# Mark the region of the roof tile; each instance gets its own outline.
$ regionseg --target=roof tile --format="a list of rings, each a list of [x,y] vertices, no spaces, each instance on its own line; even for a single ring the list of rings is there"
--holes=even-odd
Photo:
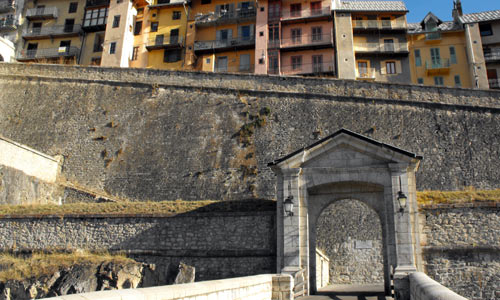
[[[402,11],[406,13],[407,9],[403,1],[356,1],[350,0],[352,1],[341,0],[338,8],[337,6],[337,10],[346,11]]]

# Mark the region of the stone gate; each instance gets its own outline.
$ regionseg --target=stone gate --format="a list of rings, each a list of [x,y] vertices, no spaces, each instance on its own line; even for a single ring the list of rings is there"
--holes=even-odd
[[[351,199],[361,201],[376,211],[382,226],[382,234],[384,269],[384,286],[386,294],[391,294],[391,273],[393,273],[395,290],[398,299],[409,299],[408,274],[415,271],[420,264],[418,234],[415,174],[422,157],[398,148],[374,140],[347,130],[343,129],[305,148],[290,154],[269,164],[277,176],[277,233],[278,237],[277,250],[277,271],[290,274],[305,271],[305,285],[309,293],[314,294],[316,290],[316,268],[315,264],[316,238],[315,234],[316,222],[323,209],[338,200]],[[285,199],[293,200],[293,212],[285,212],[284,203]],[[401,191],[407,198],[406,206],[402,207],[398,198]]]

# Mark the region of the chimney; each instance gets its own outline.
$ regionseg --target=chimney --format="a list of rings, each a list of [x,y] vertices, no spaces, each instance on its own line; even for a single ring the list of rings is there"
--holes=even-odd
[[[454,5],[453,9],[452,14],[453,19],[456,24],[460,23],[459,18],[459,17],[463,15],[463,11],[462,8],[461,0],[454,0]]]

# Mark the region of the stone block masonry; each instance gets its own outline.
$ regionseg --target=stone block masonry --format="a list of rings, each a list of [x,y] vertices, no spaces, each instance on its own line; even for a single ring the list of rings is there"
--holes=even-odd
[[[268,162],[307,145],[343,127],[424,156],[417,177],[418,189],[454,190],[467,186],[482,188],[499,187],[496,178],[500,178],[500,107],[500,92],[371,83],[339,80],[189,72],[173,72],[150,70],[11,64],[1,63],[0,68],[0,127],[4,136],[53,156],[64,156],[60,179],[93,191],[128,200],[190,200],[207,199],[226,200],[275,197],[275,177],[267,166]]]
[[[27,217],[5,216],[0,219],[0,248],[5,251],[29,252],[38,250],[63,249],[109,250],[113,252],[124,252],[141,262],[175,266],[181,261],[196,268],[196,281],[208,280],[268,273],[275,271],[275,227],[274,212],[231,212],[229,213],[190,213],[174,216],[91,216],[85,215],[63,216]]]

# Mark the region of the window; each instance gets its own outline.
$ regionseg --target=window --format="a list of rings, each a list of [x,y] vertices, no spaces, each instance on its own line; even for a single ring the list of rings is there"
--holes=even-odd
[[[322,27],[312,27],[312,41],[321,41],[322,39]]]
[[[394,52],[394,40],[392,39],[384,39],[384,50],[387,52]]]
[[[245,25],[243,26],[239,26],[238,29],[238,34],[241,39],[241,40],[248,41],[251,39],[253,30],[253,26],[251,25]]]
[[[451,46],[449,47],[450,55],[450,61],[452,64],[456,64],[457,62],[455,47]]]
[[[358,64],[358,76],[361,77],[368,77],[368,62],[366,61],[358,61],[357,66]]]
[[[158,2],[156,3],[161,4],[169,4],[170,2],[170,0],[158,0]]]
[[[435,76],[437,77],[434,77],[434,81],[436,86],[440,86],[444,85],[444,81],[443,77],[439,76]]]
[[[441,65],[440,53],[440,49],[438,48],[431,48],[430,50],[432,67],[435,68],[440,67]]]
[[[170,32],[170,44],[177,44],[179,39],[178,40],[179,34],[179,29],[172,29]]]
[[[312,56],[313,64],[313,72],[315,73],[319,73],[323,72],[323,56],[321,55],[314,55]]]
[[[35,57],[36,55],[38,44],[39,43],[28,43],[27,47],[27,51],[26,56],[29,57]]]
[[[204,4],[210,4],[211,2],[211,0],[201,0],[201,4],[203,5]]]
[[[391,25],[391,18],[389,17],[382,17],[381,19],[381,23],[383,28],[389,28],[393,27]]]
[[[226,41],[232,39],[232,29],[225,29],[221,30],[218,30],[216,33],[216,40],[221,41]]]
[[[163,61],[168,63],[169,62],[176,62],[181,60],[181,49],[176,49],[170,50],[166,49],[164,52],[164,57]]]
[[[271,45],[279,45],[279,24],[270,24],[268,25],[269,29],[269,41]]]
[[[69,33],[73,32],[74,28],[74,26],[75,20],[73,19],[67,19],[65,20],[64,31],[65,33]]]
[[[310,3],[311,13],[313,15],[317,15],[321,14],[322,7],[321,2],[312,2]]]
[[[108,8],[97,8],[95,9],[91,9],[86,11],[84,21],[84,27],[94,26],[105,25],[108,14]]]
[[[120,15],[116,15],[118,16],[114,16],[113,23],[112,27],[115,28],[119,27],[120,19]]]
[[[461,87],[461,80],[459,75],[455,75],[454,78],[455,86],[457,87]]]
[[[103,50],[103,45],[102,47],[104,40],[104,35],[103,33],[99,33],[95,35],[94,46],[93,52],[102,52]]]
[[[160,35],[156,35],[155,38],[155,45],[163,45],[164,41],[164,35],[162,34]]]
[[[151,22],[151,25],[150,32],[157,32],[158,30],[158,22]]]
[[[227,72],[228,63],[228,59],[227,56],[220,56],[222,57],[217,57],[216,64],[216,72]]]
[[[268,7],[268,18],[271,19],[275,19],[280,17],[281,2],[280,4],[280,2],[272,1],[274,2],[269,2]]]
[[[388,62],[386,62],[386,73],[389,74],[396,74],[396,62],[392,61]]]
[[[91,61],[91,65],[94,65],[99,66],[101,63],[101,58],[99,57],[95,57],[97,58],[92,58]]]
[[[491,24],[480,24],[479,27],[480,31],[480,35],[483,36],[489,36],[493,35],[492,27]]]
[[[76,13],[77,11],[78,6],[78,2],[71,2],[69,6],[69,10],[68,13]]]
[[[71,44],[71,40],[63,40],[65,41],[61,41],[59,47],[59,53],[68,53],[70,49]]]
[[[116,50],[116,42],[112,42],[111,41],[110,46],[109,54],[115,54]]]
[[[417,83],[420,84],[424,84],[424,82],[423,78],[417,78]]]
[[[239,70],[242,71],[250,71],[250,54],[241,54],[240,57],[240,61]]]
[[[139,47],[133,47],[132,56],[131,60],[134,61],[136,61],[138,58],[138,51]]]
[[[300,17],[301,15],[301,5],[300,3],[290,4],[290,16],[295,17]]]
[[[263,37],[264,36],[264,32],[262,31],[260,31],[259,34],[260,37]]]
[[[134,35],[139,35],[141,32],[143,22],[141,21],[136,21],[134,29]]]
[[[414,51],[415,59],[415,65],[418,67],[422,66],[422,63],[421,54],[419,49],[417,49]]]
[[[42,26],[42,23],[38,22],[37,23],[33,23],[32,32],[34,34],[40,34]]]
[[[181,11],[173,11],[172,18],[172,20],[180,20],[181,18]]]
[[[292,70],[297,70],[301,69],[302,63],[302,56],[292,56],[291,58]]]
[[[300,44],[301,42],[301,28],[293,28],[295,29],[291,29],[292,43],[295,44]]]

